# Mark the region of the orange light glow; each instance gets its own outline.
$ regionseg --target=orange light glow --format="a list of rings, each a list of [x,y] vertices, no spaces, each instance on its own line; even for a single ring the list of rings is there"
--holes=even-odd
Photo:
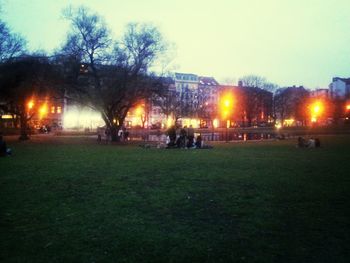
[[[169,116],[166,123],[166,127],[168,128],[172,126],[174,122],[174,119],[170,117]]]
[[[139,116],[143,114],[144,112],[143,108],[140,106],[136,108],[135,113],[138,117]]]
[[[28,107],[28,109],[32,109],[34,105],[34,104],[33,100],[30,100],[27,105]]]
[[[13,119],[13,116],[11,115],[2,115],[1,118],[4,119]]]
[[[315,114],[316,112],[316,114],[319,113],[320,109],[320,106],[318,105],[316,105],[313,110]]]
[[[221,113],[223,118],[226,119],[230,117],[229,115],[232,113],[233,107],[233,97],[231,92],[228,92],[224,94],[221,99]]]
[[[318,116],[322,114],[324,110],[323,104],[322,103],[318,101],[319,102],[316,102],[313,104],[311,110],[312,108],[312,113],[316,116]]]
[[[283,126],[292,126],[293,125],[295,120],[293,119],[285,119],[283,124],[285,125]]]
[[[311,116],[311,122],[314,123],[318,122],[320,116],[322,116],[325,110],[324,103],[321,101],[316,101],[310,106]]]
[[[48,112],[48,107],[45,103],[39,110],[40,118],[43,118]]]
[[[350,110],[350,104],[349,104],[347,105],[346,106],[346,110]]]

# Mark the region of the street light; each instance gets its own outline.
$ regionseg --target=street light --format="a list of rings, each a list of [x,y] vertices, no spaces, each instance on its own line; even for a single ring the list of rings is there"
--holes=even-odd
[[[31,110],[32,109],[34,105],[34,101],[32,100],[30,100],[27,105],[29,110]]]
[[[41,119],[46,116],[46,115],[48,112],[48,107],[46,103],[44,104],[43,104],[39,110],[39,114],[40,118]]]
[[[222,104],[221,102],[222,108],[222,116],[225,121],[226,119],[226,143],[228,140],[228,129],[230,125],[230,121],[229,118],[231,114],[233,106],[233,102],[232,93],[227,92],[222,98]]]
[[[311,106],[311,122],[316,123],[321,115],[322,115],[324,110],[324,106],[322,102],[318,101],[315,101]]]
[[[144,128],[146,120],[145,110],[144,109],[144,105],[139,105],[135,110],[135,123],[140,123],[141,128]],[[140,118],[140,120],[137,119]]]

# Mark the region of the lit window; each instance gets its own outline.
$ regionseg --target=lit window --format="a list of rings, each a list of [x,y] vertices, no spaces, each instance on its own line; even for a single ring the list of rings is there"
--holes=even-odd
[[[53,105],[51,108],[51,113],[55,113],[55,107]]]
[[[57,108],[57,113],[60,114],[61,112],[61,107],[59,105]]]

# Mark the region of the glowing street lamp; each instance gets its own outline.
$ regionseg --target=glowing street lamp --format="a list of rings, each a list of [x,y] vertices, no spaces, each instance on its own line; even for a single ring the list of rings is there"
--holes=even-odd
[[[230,93],[226,93],[222,99],[221,107],[222,115],[222,116],[224,119],[228,119],[229,116],[232,109],[233,103],[232,95]]]
[[[45,104],[41,106],[39,110],[40,119],[42,119],[46,114],[47,116],[48,110],[48,108],[46,104]]]
[[[311,106],[311,122],[315,123],[317,122],[319,117],[323,114],[324,110],[324,105],[319,101],[314,102]]]
[[[141,105],[137,107],[135,111],[136,116],[140,118],[141,122],[141,127],[144,128],[145,126],[146,120],[146,116],[145,112],[144,107],[145,106]]]
[[[222,101],[222,115],[224,120],[225,118],[226,122],[226,143],[228,140],[228,129],[230,125],[229,117],[233,107],[233,101],[232,94],[230,93],[228,93],[224,95]]]
[[[30,100],[27,105],[28,109],[31,110],[32,109],[34,105],[34,101],[32,100]]]

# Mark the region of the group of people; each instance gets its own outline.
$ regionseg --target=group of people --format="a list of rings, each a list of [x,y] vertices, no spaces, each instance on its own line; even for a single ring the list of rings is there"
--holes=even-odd
[[[51,127],[48,125],[44,125],[40,127],[39,130],[40,133],[50,133],[51,131]]]
[[[100,143],[103,139],[104,138],[106,142],[110,142],[112,139],[112,131],[107,127],[102,127],[97,129],[97,139]],[[127,141],[129,138],[129,132],[125,129],[127,128],[123,127],[115,134],[119,137],[119,141]]]
[[[120,141],[127,141],[129,138],[129,132],[127,131],[125,127],[121,128],[118,132],[118,135],[120,139]]]
[[[321,146],[321,143],[319,138],[311,138],[307,140],[306,139],[302,137],[298,137],[297,147],[302,148],[317,148]]]
[[[182,128],[177,128],[174,126],[170,127],[167,131],[167,147],[170,148],[201,148],[202,146],[202,139],[201,135],[198,135],[195,139],[195,134],[192,125],[188,126],[190,127],[185,126]]]

